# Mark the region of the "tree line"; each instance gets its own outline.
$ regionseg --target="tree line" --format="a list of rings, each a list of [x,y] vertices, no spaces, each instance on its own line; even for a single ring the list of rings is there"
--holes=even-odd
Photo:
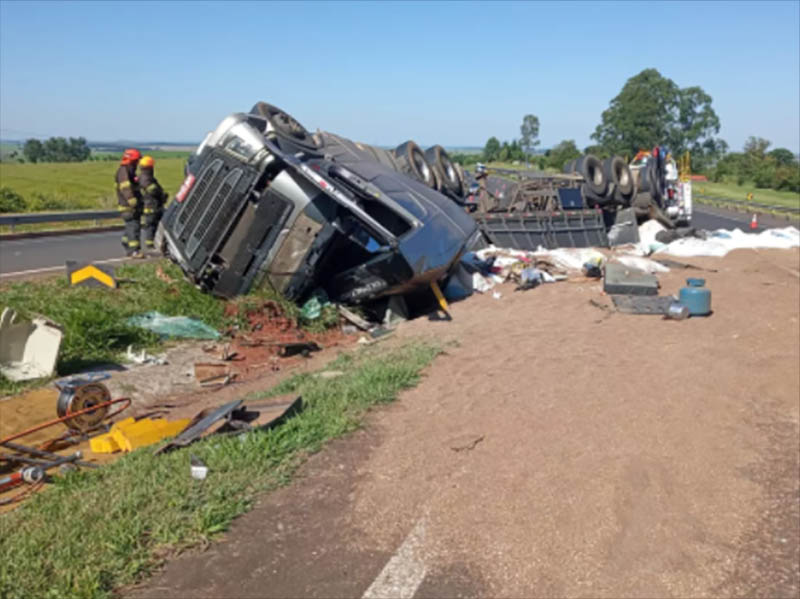
[[[590,153],[602,158],[617,155],[631,159],[641,150],[657,146],[666,147],[676,159],[689,150],[693,172],[705,174],[714,181],[732,180],[741,185],[748,181],[756,186],[800,192],[800,163],[792,152],[784,147],[767,151],[771,143],[761,137],[750,137],[741,152],[728,152],[728,144],[718,137],[720,121],[712,106],[712,98],[699,86],[681,88],[672,80],[663,76],[655,69],[646,69],[628,80],[618,95],[612,99],[591,137],[596,143],[585,148],[582,153]],[[490,137],[480,154],[459,154],[453,158],[463,164],[499,161],[531,161],[530,152],[538,145],[539,121],[533,114],[523,117],[520,139],[502,143],[495,137]],[[560,171],[567,162],[582,155],[574,140],[564,140],[542,154],[533,157],[533,163],[541,169],[550,168]]]
[[[43,142],[37,139],[29,139],[25,141],[22,151],[26,161],[33,163],[42,162],[81,162],[90,158],[91,151],[85,138],[81,137],[74,138],[52,137]]]

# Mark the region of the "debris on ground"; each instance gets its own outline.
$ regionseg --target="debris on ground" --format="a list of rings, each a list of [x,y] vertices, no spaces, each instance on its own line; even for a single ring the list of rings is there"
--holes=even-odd
[[[613,263],[609,263],[605,265],[603,288],[604,292],[611,294],[636,295],[657,295],[659,286],[658,280],[655,276],[638,269],[628,267],[622,264]]]
[[[132,317],[127,321],[130,325],[149,330],[164,338],[211,339],[220,339],[220,333],[213,328],[199,320],[183,316],[166,316],[156,311],[152,311],[144,314]]]
[[[41,317],[30,319],[22,318],[14,309],[5,307],[0,316],[0,374],[12,381],[24,381],[53,376],[63,335],[62,327],[51,320]]]
[[[131,417],[115,423],[111,428],[110,432],[90,439],[90,447],[94,453],[113,453],[119,451],[130,452],[138,448],[154,444],[165,438],[174,436],[185,428],[191,420],[183,419],[168,421],[162,418],[153,419],[147,418],[135,419]]]
[[[147,353],[144,349],[140,350],[138,353],[133,351],[133,346],[129,345],[127,348],[125,356],[128,362],[140,365],[150,364],[165,365],[168,363],[165,356],[163,354],[158,356]]]

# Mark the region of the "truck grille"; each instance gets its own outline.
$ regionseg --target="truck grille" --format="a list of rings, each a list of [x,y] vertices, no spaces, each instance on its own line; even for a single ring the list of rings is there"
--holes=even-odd
[[[216,159],[203,171],[195,185],[190,195],[190,201],[185,201],[179,214],[176,220],[175,234],[185,243],[186,237],[182,234],[187,230],[191,232],[200,216],[203,208],[208,200],[207,196],[210,189],[216,189],[216,181],[212,185],[212,181],[220,171],[222,169],[223,163],[221,159]]]
[[[213,254],[224,240],[240,209],[247,200],[250,187],[258,175],[257,171],[242,164],[237,160],[215,150],[209,150],[205,157],[204,163],[193,188],[174,218],[172,227],[174,238],[185,257],[191,270],[195,272],[202,270],[209,256]]]
[[[229,202],[230,196],[243,174],[242,169],[238,168],[230,171],[224,179],[208,205],[199,223],[191,233],[186,246],[186,253],[189,258],[193,258],[201,242],[208,252],[208,242],[212,241],[222,233],[222,229],[228,224],[239,202]]]

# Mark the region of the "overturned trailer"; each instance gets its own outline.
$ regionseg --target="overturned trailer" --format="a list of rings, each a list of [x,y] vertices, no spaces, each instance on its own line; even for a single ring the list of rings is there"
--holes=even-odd
[[[389,164],[379,156],[361,154],[362,150],[334,156],[291,116],[270,104],[258,103],[249,114],[239,113],[228,116],[204,140],[188,161],[186,179],[164,215],[159,231],[159,246],[199,288],[220,297],[232,297],[259,288],[270,288],[295,301],[321,290],[334,300],[349,303],[365,302],[389,295],[409,293],[443,277],[480,235],[477,224],[463,209],[430,186],[401,173],[407,165],[393,157]]]

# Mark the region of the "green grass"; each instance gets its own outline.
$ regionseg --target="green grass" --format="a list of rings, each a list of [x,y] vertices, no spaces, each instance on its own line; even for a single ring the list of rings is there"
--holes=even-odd
[[[734,183],[724,182],[706,182],[694,181],[692,185],[693,196],[699,194],[742,201],[747,201],[748,192],[754,195],[751,203],[759,205],[778,206],[800,208],[800,193],[767,189],[758,189],[751,185],[744,185],[740,186]]]
[[[320,317],[312,321],[304,322],[298,306],[273,292],[260,290],[231,301],[238,308],[236,317],[224,315],[229,303],[201,292],[186,280],[177,266],[165,260],[155,262],[117,267],[115,274],[121,281],[117,289],[93,287],[69,286],[65,276],[31,281],[11,282],[0,286],[0,307],[9,306],[25,316],[42,315],[64,326],[64,335],[57,365],[57,374],[62,376],[78,372],[94,364],[115,361],[131,344],[136,348],[156,348],[161,341],[154,333],[126,324],[127,318],[153,310],[169,316],[185,316],[198,319],[217,329],[235,324],[245,328],[247,311],[260,310],[266,300],[275,301],[284,314],[312,333],[338,325],[338,314],[334,305],[324,307]],[[0,397],[47,381],[34,381],[21,385],[12,383],[0,374]],[[169,283],[158,278],[155,271],[160,266],[173,282]]]
[[[0,307],[9,306],[26,315],[38,314],[46,316],[64,327],[64,336],[57,365],[58,375],[70,374],[95,363],[115,360],[130,344],[136,347],[153,347],[158,344],[158,336],[148,331],[127,325],[125,321],[131,316],[152,310],[168,315],[181,315],[196,318],[216,328],[229,323],[224,314],[225,302],[202,293],[184,279],[179,268],[165,261],[155,263],[122,266],[116,269],[116,277],[136,282],[122,282],[117,289],[81,287],[69,287],[66,276],[44,280],[9,283],[0,287]],[[19,388],[0,376],[0,397]],[[158,264],[175,282],[170,284],[155,277]]]
[[[95,161],[78,163],[40,163],[34,164],[0,163],[0,187],[8,187],[22,196],[28,204],[34,203],[39,206],[38,210],[64,209],[69,210],[100,208],[115,208],[117,201],[114,186],[114,176],[118,166],[117,162]],[[174,157],[157,160],[155,170],[156,175],[166,192],[173,196],[183,180],[185,159]]]
[[[103,598],[111,596],[114,589],[144,578],[162,556],[174,550],[205,543],[227,529],[233,519],[250,508],[257,493],[285,484],[305,456],[320,449],[325,442],[357,428],[371,405],[392,401],[400,390],[416,385],[422,371],[439,351],[428,345],[412,344],[378,356],[363,350],[356,356],[344,355],[329,366],[346,372],[342,377],[326,381],[304,373],[259,396],[293,392],[303,396],[307,409],[271,432],[252,432],[242,436],[203,440],[186,449],[155,457],[147,447],[98,470],[71,473],[14,512],[0,516],[0,597],[11,599],[59,597]],[[189,472],[189,454],[198,455],[209,467],[209,477],[202,482],[191,479]]]

